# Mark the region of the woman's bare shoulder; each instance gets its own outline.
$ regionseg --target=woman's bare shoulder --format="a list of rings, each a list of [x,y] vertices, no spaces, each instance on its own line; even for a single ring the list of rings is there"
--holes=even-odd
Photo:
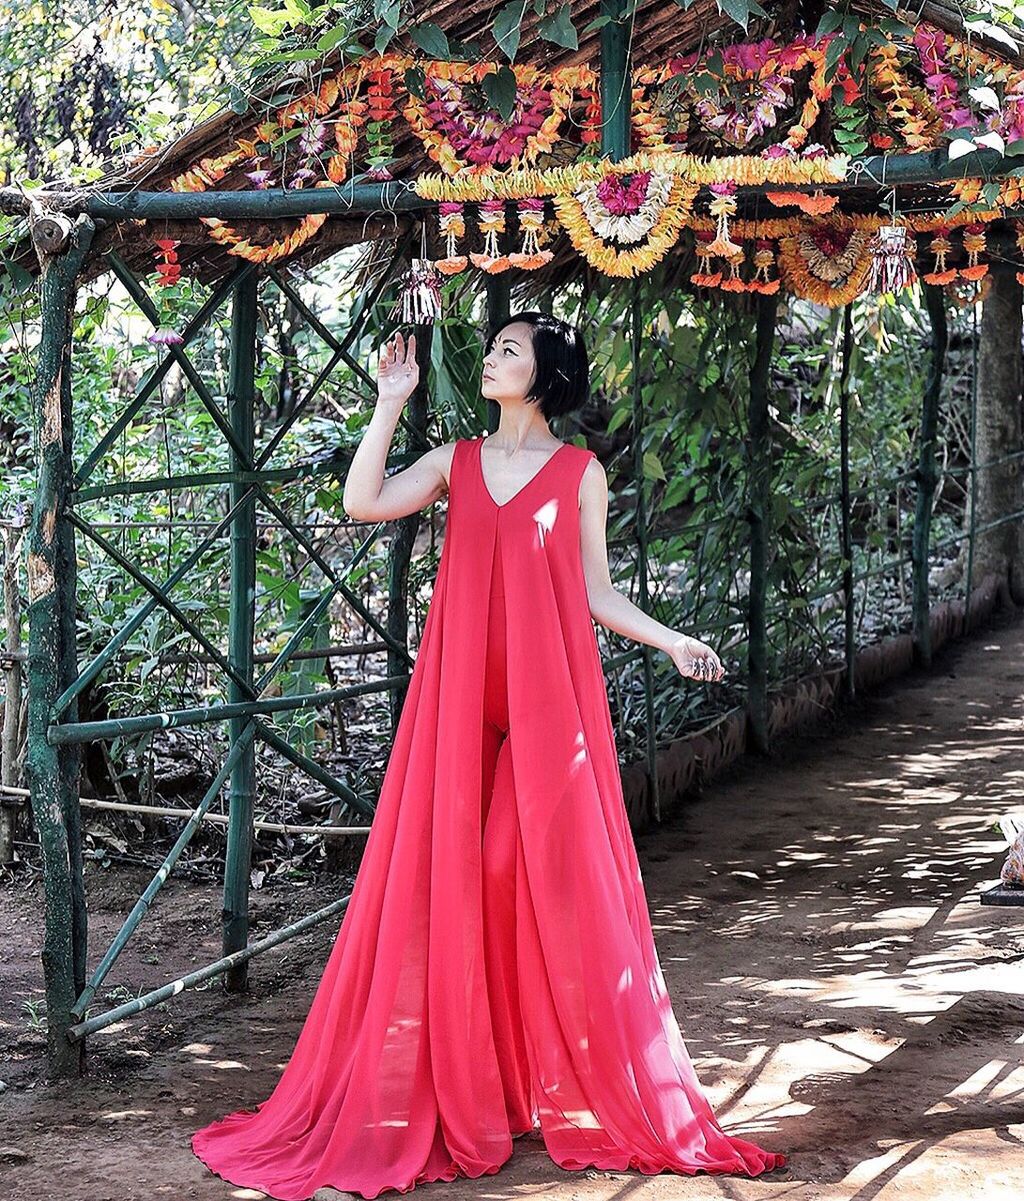
[[[445,482],[445,487],[448,488],[451,474],[451,469],[456,447],[461,439],[443,443],[424,453],[419,461],[440,473]]]

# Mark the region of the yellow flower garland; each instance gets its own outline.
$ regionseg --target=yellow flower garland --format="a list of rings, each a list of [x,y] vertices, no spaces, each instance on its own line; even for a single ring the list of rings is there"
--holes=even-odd
[[[675,152],[657,153],[640,151],[616,162],[610,159],[585,160],[562,167],[547,169],[520,169],[450,177],[443,174],[420,175],[414,182],[414,191],[422,198],[434,201],[471,201],[496,198],[511,199],[558,195],[575,191],[582,183],[598,179],[612,171],[634,171],[653,170],[677,175],[687,182],[702,185],[728,182],[743,186],[774,184],[806,185],[836,183],[845,179],[849,163],[848,155],[833,155],[814,158],[770,158],[731,156],[712,159]]]

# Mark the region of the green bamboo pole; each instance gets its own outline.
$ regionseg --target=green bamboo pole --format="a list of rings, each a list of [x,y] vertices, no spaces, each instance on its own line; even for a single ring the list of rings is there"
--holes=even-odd
[[[913,582],[913,638],[915,659],[919,666],[930,667],[932,660],[932,650],[930,629],[929,568],[930,535],[932,504],[937,480],[936,447],[939,408],[945,358],[948,342],[948,331],[943,289],[939,286],[923,283],[924,296],[931,323],[931,366],[923,399],[916,475],[917,493],[912,548]]]
[[[601,134],[601,154],[616,162],[629,155],[631,139],[631,104],[632,100],[629,43],[631,23],[627,24],[628,13],[636,8],[625,0],[601,0],[600,15],[611,18],[600,28],[600,54],[599,83],[602,125]]]
[[[84,460],[76,475],[76,497],[84,483],[145,405],[176,361],[174,355],[164,355],[154,369],[142,379],[135,397],[126,407]],[[200,333],[208,318],[216,311],[235,283],[257,269],[255,263],[243,262],[238,269],[219,281],[204,304],[181,332],[183,339],[181,350],[186,350],[193,339]]]
[[[777,314],[778,296],[758,295],[756,312],[756,344],[749,385],[749,432],[750,440],[749,469],[750,579],[748,605],[748,713],[751,744],[760,753],[769,753],[766,600],[767,594],[767,561],[770,530],[771,495],[771,444],[768,413],[769,375]]]
[[[26,771],[43,864],[45,921],[42,955],[47,1016],[48,1066],[53,1076],[72,1076],[84,1070],[84,1047],[72,1047],[66,1037],[76,994],[84,984],[87,947],[87,921],[82,862],[80,807],[78,801],[80,758],[76,750],[51,746],[47,739],[51,705],[77,671],[76,632],[76,558],[74,534],[66,519],[66,503],[74,479],[71,374],[71,348],[77,277],[93,239],[94,225],[87,216],[65,222],[68,235],[57,252],[51,252],[35,224],[32,237],[40,264],[41,333],[33,391],[34,444],[37,478],[27,553],[29,644],[28,667],[28,723]]]
[[[233,970],[256,955],[301,934],[347,908],[351,898],[349,894],[294,922],[277,930],[227,957],[218,960],[113,1009],[72,1026],[68,1031],[68,1037],[73,1040],[82,1040],[89,1034],[143,1011],[221,973]]]
[[[637,604],[645,613],[650,610],[648,546],[648,518],[645,486],[641,373],[643,321],[639,279],[633,278],[631,292],[631,345],[633,448],[633,472],[636,490],[634,525],[638,548],[637,571]],[[644,684],[646,753],[651,802],[650,809],[652,819],[656,824],[661,822],[661,800],[657,767],[657,726],[654,699],[654,676],[652,647],[642,643],[641,650]]]
[[[253,696],[255,595],[255,498],[242,499],[245,485],[231,484],[229,504],[237,508],[230,535],[229,657],[234,671],[228,682],[228,703],[248,702]],[[255,793],[255,748],[250,740],[237,760],[231,774],[223,905],[223,952],[226,957],[245,947],[248,940],[249,917],[248,910]],[[236,285],[233,293],[228,398],[228,415],[233,435],[230,467],[237,470],[252,466],[254,455],[255,356],[257,323],[258,279],[255,273]],[[223,980],[226,991],[242,991],[246,988],[248,959],[231,967]],[[231,746],[238,741],[249,725],[247,717],[232,717],[229,722]]]
[[[247,717],[251,715],[268,716],[274,714],[327,706],[336,701],[383,690],[387,687],[398,687],[409,677],[405,675],[309,693],[202,706],[86,722],[66,722],[51,726],[48,739],[54,746],[71,745],[119,737],[130,737],[150,731],[182,728]]]
[[[80,1019],[85,1012],[95,993],[126,944],[128,939],[148,911],[154,898],[170,875],[175,864],[201,823],[210,806],[217,797],[237,762],[248,749],[256,732],[255,724],[250,723],[239,738],[231,747],[222,765],[159,868],[125,920],[104,956],[75,1001],[72,1011],[74,1017]]]
[[[139,190],[92,193],[82,197],[80,207],[91,216],[114,220],[216,216],[226,219],[248,217],[268,219],[317,213],[345,214],[414,211],[437,204],[416,195],[414,181],[361,182],[358,177],[333,187],[324,188],[189,192],[146,192]],[[934,151],[891,155],[875,155],[852,160],[845,180],[827,186],[836,190],[875,188],[879,190],[978,177],[997,179],[1013,173],[1019,166],[1015,158],[985,148],[951,161],[944,146]],[[616,121],[615,98],[621,92],[611,80],[624,58],[630,29],[615,20],[602,27],[602,109]],[[6,212],[28,211],[28,200],[13,188],[0,189],[0,204]],[[38,203],[53,195],[68,212],[74,209],[65,193],[42,188],[33,194]],[[600,12],[621,17],[627,9],[621,0],[603,0]],[[741,196],[759,190],[740,187]],[[1016,218],[1015,210],[1005,215]]]
[[[80,672],[78,676],[53,703],[50,713],[51,720],[56,722],[78,696],[101,672],[111,662],[118,651],[156,608],[160,602],[152,595],[149,600],[142,602],[105,646]],[[186,577],[215,543],[222,530],[229,525],[234,515],[234,508],[229,512],[167,579],[158,588],[166,594],[182,579]]]
[[[230,421],[217,403],[200,375],[180,345],[167,346],[168,354],[174,359],[231,448],[237,469],[251,470],[255,464],[244,456],[244,444],[238,440]],[[159,325],[159,313],[149,296],[128,267],[114,252],[107,252],[106,258],[112,270],[144,314],[156,329]],[[236,283],[232,290],[235,295],[252,280],[254,274],[248,273],[243,281]]]
[[[840,458],[841,480],[841,539],[843,560],[842,583],[844,594],[844,650],[845,670],[843,692],[847,700],[853,700],[855,693],[854,669],[856,648],[855,643],[855,601],[853,580],[849,443],[849,379],[852,350],[852,301],[843,307],[842,358],[840,376]]]
[[[339,461],[333,458],[317,463],[301,462],[288,467],[250,471],[230,471],[208,472],[122,481],[76,490],[73,500],[76,505],[100,498],[143,495],[171,490],[182,491],[205,487],[215,487],[235,483],[270,485],[294,482],[338,474]]]

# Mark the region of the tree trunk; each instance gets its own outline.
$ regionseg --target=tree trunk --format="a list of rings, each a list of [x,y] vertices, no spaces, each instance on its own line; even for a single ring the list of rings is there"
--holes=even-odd
[[[1024,525],[1019,518],[986,529],[982,528],[1024,508],[1024,490],[1021,485],[1021,461],[995,462],[1022,449],[1021,393],[1022,389],[1022,289],[1011,263],[993,262],[990,267],[991,289],[984,299],[979,332],[975,466],[979,467],[976,484],[976,533],[972,577],[972,587],[992,571],[1004,580],[1015,603],[1024,603]],[[966,519],[970,522],[970,500]]]

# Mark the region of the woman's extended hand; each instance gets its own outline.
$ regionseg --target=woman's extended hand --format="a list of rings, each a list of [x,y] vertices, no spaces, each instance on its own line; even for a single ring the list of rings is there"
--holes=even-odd
[[[377,377],[378,403],[402,407],[419,384],[419,369],[416,359],[416,347],[415,334],[410,334],[408,344],[404,344],[401,332],[397,332],[385,345],[381,352]]]
[[[696,639],[682,634],[676,642],[669,647],[668,651],[682,676],[708,682],[720,680],[724,674],[724,669],[718,657],[711,647]]]

